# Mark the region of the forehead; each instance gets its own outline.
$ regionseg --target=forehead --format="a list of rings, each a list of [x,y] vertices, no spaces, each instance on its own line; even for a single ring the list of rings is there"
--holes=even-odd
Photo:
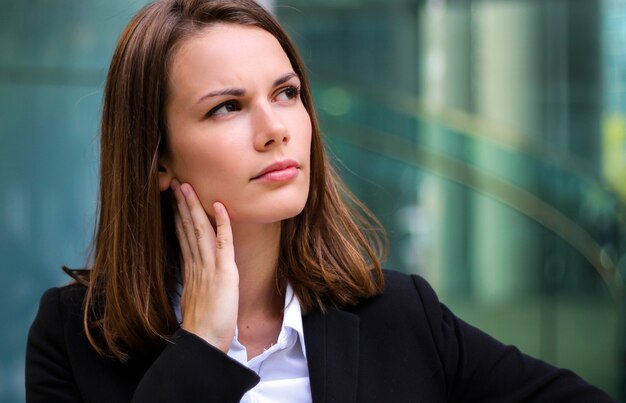
[[[289,59],[276,38],[270,33],[258,27],[234,24],[219,23],[210,26],[183,40],[174,52],[170,61],[170,82],[177,85],[189,78],[199,84],[236,84],[229,81],[251,78],[256,74],[283,74],[292,70]]]

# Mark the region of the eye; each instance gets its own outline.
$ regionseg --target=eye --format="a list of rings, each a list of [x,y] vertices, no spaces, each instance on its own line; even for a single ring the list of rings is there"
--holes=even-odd
[[[300,88],[293,86],[289,86],[284,88],[278,93],[276,97],[276,101],[287,101],[292,100],[300,96]]]
[[[215,107],[209,111],[206,115],[207,117],[222,116],[234,112],[241,110],[241,107],[238,101],[227,101]]]

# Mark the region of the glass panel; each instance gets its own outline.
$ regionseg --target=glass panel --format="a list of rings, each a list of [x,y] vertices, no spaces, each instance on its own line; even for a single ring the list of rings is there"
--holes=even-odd
[[[24,402],[24,355],[27,330],[35,315],[39,299],[45,289],[69,282],[60,269],[61,264],[78,267],[85,265],[92,234],[96,204],[98,160],[97,135],[103,83],[108,63],[118,35],[131,16],[147,1],[94,1],[59,0],[51,2],[25,2],[3,1],[0,16],[0,130],[0,164],[3,174],[0,179],[0,253],[4,262],[0,275],[0,317],[4,318],[0,337],[0,402]]]
[[[277,7],[279,18],[290,27],[309,64],[323,131],[347,182],[389,229],[391,252],[387,267],[423,275],[434,285],[443,301],[464,319],[528,353],[580,373],[583,377],[618,397],[623,384],[618,358],[623,350],[621,322],[624,222],[623,175],[624,109],[607,125],[602,118],[606,107],[601,98],[625,88],[614,78],[626,68],[621,61],[623,45],[614,32],[625,22],[626,2],[572,1],[429,1],[360,2],[290,1],[290,7]],[[602,144],[602,126],[609,127],[620,141],[618,150]],[[601,80],[607,43],[613,54],[612,75]],[[607,181],[606,161],[613,154],[614,182]],[[612,23],[614,36],[600,34]]]

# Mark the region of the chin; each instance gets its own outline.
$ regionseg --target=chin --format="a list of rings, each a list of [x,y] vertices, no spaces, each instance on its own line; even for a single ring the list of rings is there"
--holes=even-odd
[[[295,208],[284,213],[282,220],[289,219],[295,217],[301,213],[304,209],[306,203],[301,204],[303,205],[298,206],[298,208]]]
[[[288,219],[292,218],[300,214],[304,210],[305,202],[300,205],[294,206],[282,206],[281,208],[277,208],[270,212],[264,217],[262,219],[263,222],[268,223],[279,222]]]
[[[240,209],[233,209],[231,216],[231,221],[235,223],[247,223],[268,224],[278,222],[295,217],[303,211],[307,200],[305,197],[300,200],[291,200],[287,202],[283,202],[279,201],[262,203],[250,203],[244,208]]]

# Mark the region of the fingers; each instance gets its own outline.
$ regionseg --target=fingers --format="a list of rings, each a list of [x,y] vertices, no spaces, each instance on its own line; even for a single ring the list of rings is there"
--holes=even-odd
[[[187,205],[191,220],[191,228],[187,230],[187,237],[194,247],[198,252],[197,258],[202,262],[213,263],[213,250],[212,246],[216,239],[215,232],[199,199],[190,184],[184,183],[180,187]]]
[[[223,204],[216,202],[213,206],[215,212],[216,230],[214,230],[200,201],[190,184],[185,183],[181,185],[178,181],[174,180],[171,185],[175,197],[178,214],[175,214],[175,222],[183,259],[194,259],[200,263],[216,264],[219,268],[221,262],[234,262],[234,252],[232,238],[232,232],[228,214]]]
[[[234,262],[234,252],[232,230],[228,214],[223,204],[219,202],[213,204],[217,229],[216,234],[216,239],[215,243],[216,247],[216,262],[218,267],[221,267],[229,263]]]
[[[175,214],[176,233],[181,247],[181,253],[183,253],[183,258],[188,261],[195,258],[199,258],[200,254],[195,234],[193,218],[192,219],[191,208],[183,192],[183,188],[178,181],[173,180],[171,186],[176,203],[177,214]]]
[[[192,255],[189,246],[180,216],[177,209],[174,212],[175,226],[175,230],[177,238],[179,242],[182,257],[184,261],[189,261],[192,259]]]

